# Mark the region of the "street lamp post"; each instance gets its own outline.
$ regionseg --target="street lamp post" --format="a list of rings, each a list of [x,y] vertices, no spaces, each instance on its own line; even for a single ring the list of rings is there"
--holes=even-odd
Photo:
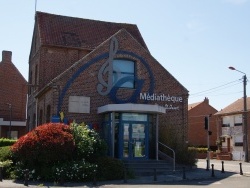
[[[245,73],[236,69],[233,67],[229,67],[229,69],[234,70],[243,74],[244,74],[243,77],[243,90],[244,88],[243,95],[244,104],[243,117],[243,121],[244,135],[243,139],[244,139],[245,157],[245,162],[248,162],[248,133],[247,116],[247,99],[246,92],[247,78]]]

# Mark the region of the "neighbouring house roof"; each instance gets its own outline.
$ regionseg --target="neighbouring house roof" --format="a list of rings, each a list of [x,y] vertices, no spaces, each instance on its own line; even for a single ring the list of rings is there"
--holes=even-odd
[[[220,115],[233,114],[242,113],[244,108],[244,102],[243,98],[237,100],[236,101],[224,108],[220,111],[215,114],[216,115]],[[247,111],[249,111],[250,107],[250,97],[247,97]]]
[[[36,12],[36,21],[38,25],[38,29],[40,36],[40,41],[42,45],[46,45],[63,46],[80,48],[93,50],[99,45],[117,32],[122,29],[126,29],[147,51],[149,51],[141,35],[137,26],[133,24],[121,23],[106,22],[102,21],[78,18],[65,16],[57,15],[41,12]]]
[[[198,102],[190,104],[188,104],[188,111],[192,109],[202,103],[203,101],[202,102]]]
[[[203,101],[194,103],[188,105],[188,111],[189,111],[194,108],[203,103],[206,104],[213,108],[211,105],[209,105],[209,100],[206,96],[205,99]],[[215,109],[214,109],[214,110],[218,111]]]

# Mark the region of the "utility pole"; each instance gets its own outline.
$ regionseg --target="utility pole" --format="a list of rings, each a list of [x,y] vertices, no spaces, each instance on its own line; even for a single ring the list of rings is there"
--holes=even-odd
[[[246,73],[243,72],[234,68],[235,67],[229,67],[229,69],[234,70],[243,74],[244,74],[243,77],[243,101],[244,99],[243,106],[243,111],[242,115],[243,119],[243,128],[244,132],[243,137],[243,146],[245,153],[245,162],[249,162],[248,153],[248,132],[247,115],[247,99],[246,92],[247,78]]]
[[[247,117],[247,101],[246,90],[247,78],[245,74],[243,77],[244,96],[243,98],[244,100],[244,110],[243,114],[244,128],[244,137],[245,153],[245,162],[249,162],[248,153],[248,132]]]

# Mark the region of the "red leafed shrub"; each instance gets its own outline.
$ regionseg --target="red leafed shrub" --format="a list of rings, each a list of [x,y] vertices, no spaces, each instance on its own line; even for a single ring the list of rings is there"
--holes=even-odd
[[[24,164],[28,166],[32,166],[41,164],[46,165],[53,164],[57,162],[67,160],[72,158],[73,152],[75,147],[72,133],[70,127],[61,123],[50,123],[39,126],[35,129],[24,136],[18,139],[18,140],[11,148],[14,157],[20,161]]]

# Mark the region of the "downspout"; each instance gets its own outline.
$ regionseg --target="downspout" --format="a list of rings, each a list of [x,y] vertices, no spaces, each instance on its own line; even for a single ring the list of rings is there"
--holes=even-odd
[[[36,128],[38,125],[38,98],[36,98],[36,124],[35,122],[36,126],[35,124]]]
[[[112,112],[111,116],[112,120],[110,121],[112,121],[111,126],[111,138],[112,150],[111,151],[112,153],[111,154],[113,158],[114,156],[115,151],[114,153],[115,143],[115,112]]]
[[[160,159],[158,158],[159,150],[159,116],[160,115],[156,114],[156,160]]]

